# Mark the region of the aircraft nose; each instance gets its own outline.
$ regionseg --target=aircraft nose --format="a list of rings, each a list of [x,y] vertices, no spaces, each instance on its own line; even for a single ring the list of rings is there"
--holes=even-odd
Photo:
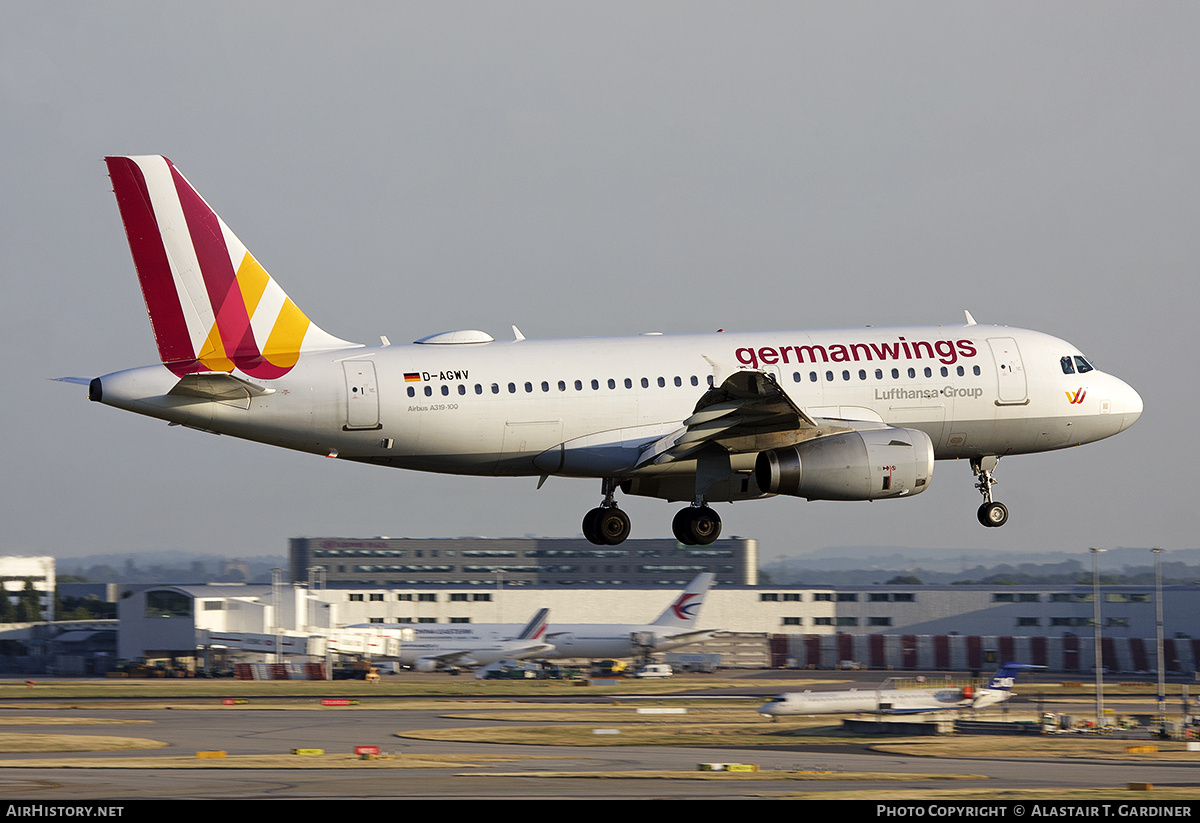
[[[1122,383],[1122,389],[1121,396],[1123,417],[1120,430],[1123,431],[1133,425],[1139,418],[1143,410],[1143,402],[1138,392],[1127,384]]]

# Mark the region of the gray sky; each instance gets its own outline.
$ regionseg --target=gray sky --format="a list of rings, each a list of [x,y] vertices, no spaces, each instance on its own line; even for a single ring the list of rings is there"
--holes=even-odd
[[[6,295],[0,306],[6,395],[0,554],[212,549],[246,555],[283,551],[290,535],[578,535],[583,513],[599,501],[599,481],[468,479],[359,466],[201,434],[86,402],[84,388],[47,381],[59,375],[94,376],[157,359],[103,155],[167,154],[312,319],[335,336],[371,343],[384,333],[396,344],[447,329],[480,328],[505,339],[514,323],[530,338],[730,329],[799,329],[962,321],[965,307],[981,322],[1035,328],[1068,339],[1143,394],[1143,419],[1120,437],[1071,451],[1005,459],[995,493],[1012,511],[1004,529],[982,529],[974,518],[980,499],[966,462],[938,463],[931,491],[909,501],[820,504],[785,498],[720,506],[726,533],[759,538],[765,559],[844,544],[1009,551],[1124,545],[1194,548],[1197,380],[1194,349],[1200,243],[1199,7],[1195,3],[511,2],[267,3],[13,2],[0,4],[0,251]],[[636,537],[669,536],[674,503],[625,497]]]

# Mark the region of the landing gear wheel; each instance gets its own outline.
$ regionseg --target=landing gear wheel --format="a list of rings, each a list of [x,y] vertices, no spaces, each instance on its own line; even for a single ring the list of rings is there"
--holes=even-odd
[[[596,545],[617,545],[621,543],[629,536],[631,529],[630,519],[626,513],[614,505],[607,507],[599,507],[588,511],[583,520],[582,526],[583,534],[588,541]]]
[[[694,506],[680,510],[673,519],[672,528],[674,535],[679,542],[685,545],[709,545],[719,537],[721,530],[721,521],[719,515],[713,510],[707,506]]]
[[[598,533],[602,541],[601,545],[608,545],[612,546],[620,544],[629,536],[631,529],[630,519],[626,513],[615,506],[600,509],[600,514],[595,521]]]
[[[598,507],[587,512],[584,517],[582,523],[582,530],[583,534],[588,541],[596,545],[604,545],[595,524],[599,516],[604,511]]]
[[[979,522],[986,527],[999,527],[1004,525],[1008,519],[1008,510],[1002,503],[996,502],[984,502],[977,511]]]

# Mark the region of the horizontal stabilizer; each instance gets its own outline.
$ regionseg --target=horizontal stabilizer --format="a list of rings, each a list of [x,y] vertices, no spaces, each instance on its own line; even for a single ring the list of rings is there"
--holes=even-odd
[[[167,396],[180,397],[188,397],[241,406],[248,408],[251,397],[273,394],[276,390],[258,385],[224,372],[203,372],[184,375],[169,392]]]

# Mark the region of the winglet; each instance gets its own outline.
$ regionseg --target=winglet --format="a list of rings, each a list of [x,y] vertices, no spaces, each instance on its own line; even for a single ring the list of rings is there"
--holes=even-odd
[[[291,370],[302,352],[337,349],[359,345],[328,335],[307,318],[167,158],[161,156],[105,157],[162,362],[176,374],[238,371],[261,380],[279,377]]]
[[[964,310],[966,321],[965,325],[970,326],[977,324],[975,320],[969,311],[970,310]]]

